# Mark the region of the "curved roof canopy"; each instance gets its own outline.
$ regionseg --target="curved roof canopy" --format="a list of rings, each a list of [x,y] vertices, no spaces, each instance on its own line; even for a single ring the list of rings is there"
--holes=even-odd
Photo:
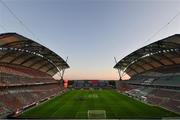
[[[44,72],[52,76],[58,72],[59,71],[63,69],[69,68],[69,65],[58,55],[44,46],[36,42],[18,34],[14,33],[3,33],[5,34],[0,34],[0,64],[9,64],[18,65],[30,68]]]
[[[148,71],[153,70],[161,69],[174,66],[180,66],[180,34],[176,34],[174,35],[173,35],[164,39],[157,41],[139,49],[133,52],[122,59],[114,66],[114,68],[119,69],[131,76]]]

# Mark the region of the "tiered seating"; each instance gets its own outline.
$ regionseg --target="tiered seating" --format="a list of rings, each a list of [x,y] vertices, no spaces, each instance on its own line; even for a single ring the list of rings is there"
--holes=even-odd
[[[110,86],[109,81],[97,80],[74,80],[72,86],[75,88],[112,88],[112,86]]]
[[[83,88],[84,86],[84,81],[83,80],[81,81],[75,81],[73,86],[76,88]]]
[[[152,103],[153,104],[159,105],[168,109],[172,110],[176,112],[180,112],[180,91],[169,90],[165,89],[156,89],[152,91],[148,96],[148,102]]]
[[[63,90],[63,85],[60,86],[57,81],[47,74],[36,70],[23,67],[16,66],[10,65],[0,65],[0,114],[0,118],[3,118],[9,114],[11,114],[17,111],[22,110],[27,107],[38,102],[46,99],[50,97],[59,93]]]
[[[125,82],[130,83],[140,84],[144,82],[147,78],[143,76],[137,76],[135,77],[134,77],[131,79]]]
[[[4,117],[5,116],[11,113],[12,111],[9,110],[4,104],[0,102],[0,116]]]
[[[176,99],[180,100],[180,94],[176,94],[174,97],[174,99]]]
[[[22,76],[31,77],[30,75],[23,72],[20,72],[16,70],[16,68],[13,69],[9,67],[1,66],[0,67],[0,71],[3,73],[10,73],[16,75]]]
[[[158,105],[164,100],[161,98],[152,96],[148,96],[147,99],[148,102],[156,105]]]
[[[16,75],[30,77],[37,77],[35,78],[40,77],[46,78],[50,78],[52,77],[47,74],[43,72],[37,70],[24,67],[9,65],[2,65],[4,66],[0,66],[0,68],[1,72],[15,74]]]
[[[133,89],[137,89],[139,87],[135,85],[130,85],[123,81],[118,81],[118,83],[115,83],[118,85],[116,86],[118,90],[122,92],[129,91]]]
[[[172,100],[172,99],[160,105],[165,107],[176,112],[179,112],[180,110],[180,101],[176,100]]]
[[[6,105],[7,107],[8,105],[8,108],[12,110],[16,110],[18,107],[19,105],[20,107],[21,103],[16,97],[18,97],[13,95],[15,94],[8,94],[10,93],[6,94],[0,96],[1,98],[1,100],[0,101]]]
[[[143,98],[149,94],[152,90],[152,88],[146,88],[141,86],[139,87],[138,87],[134,89],[132,89],[126,92],[127,93],[132,96],[140,98],[140,99]]]
[[[146,93],[146,96],[154,90],[153,88],[145,87],[143,88],[145,89],[140,90],[145,93]]]
[[[164,77],[161,77],[154,82],[153,85],[158,85],[171,86],[180,86],[180,76],[168,76]]]
[[[152,84],[156,78],[149,78],[145,80],[144,80],[143,84],[148,85]]]
[[[0,65],[0,75],[1,73],[0,82],[0,86],[7,86],[18,85],[37,84],[42,83],[40,84],[47,83],[57,83],[57,81],[55,81],[52,77],[47,74],[40,71],[24,67],[15,66],[11,65]]]
[[[27,106],[33,104],[42,100],[58,93],[64,89],[57,84],[49,84],[49,85],[31,86],[23,88],[9,88],[8,90],[1,92],[0,97],[0,103],[1,103],[5,106],[7,106],[7,109],[11,111],[15,111],[24,109],[26,105]],[[4,112],[5,112],[3,108],[0,107],[0,110]]]
[[[174,98],[174,96],[178,95],[179,93],[180,95],[180,93],[175,91],[162,89],[156,89],[152,91],[151,94],[155,95],[153,96],[165,97],[170,98]]]
[[[14,75],[9,74],[5,73],[1,73],[0,82],[1,86],[5,86],[20,85],[34,84],[45,83],[57,83],[57,81],[56,81],[52,78],[33,78],[25,77]]]
[[[159,77],[154,77],[155,78],[149,81],[151,81],[150,84],[145,84],[143,83],[149,79],[154,78],[152,77],[147,78],[149,77],[142,78],[142,76],[133,78],[131,81],[125,81],[123,82],[127,84],[125,85],[121,85],[119,86],[119,90],[123,90],[126,91],[127,94],[136,98],[140,100],[143,100],[152,104],[160,106],[170,110],[176,112],[180,113],[180,90],[177,90],[173,88],[169,89],[165,87],[168,86],[179,86],[180,80],[180,76],[177,75],[172,77],[173,76],[165,76],[164,74],[164,76],[157,78]],[[152,85],[160,85],[159,87],[157,86],[156,87]],[[131,87],[133,85],[137,87],[131,88]],[[166,86],[162,88],[160,86]],[[171,73],[170,75],[172,75]],[[139,78],[139,80],[137,79]],[[133,81],[134,80],[136,81]]]
[[[169,86],[179,86],[180,88],[180,75],[178,74],[157,74],[161,76],[156,76],[156,74],[154,73],[155,75],[149,76],[149,74],[145,75],[139,75],[134,77],[127,81],[126,82],[131,84],[135,84],[148,85],[154,85]]]

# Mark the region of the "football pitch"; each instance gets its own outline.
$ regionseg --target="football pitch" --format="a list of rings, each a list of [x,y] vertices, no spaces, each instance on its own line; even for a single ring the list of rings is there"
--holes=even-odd
[[[66,118],[64,119],[74,118],[79,119],[84,118],[88,118],[88,111],[94,110],[98,110],[105,111],[106,115],[106,118],[154,118],[173,117],[177,117],[178,115],[174,113],[158,107],[148,105],[128,97],[117,92],[113,90],[106,90],[102,89],[104,90],[71,90],[68,92],[60,96],[55,97],[52,99],[39,105],[32,108],[26,111],[19,116],[21,118]]]

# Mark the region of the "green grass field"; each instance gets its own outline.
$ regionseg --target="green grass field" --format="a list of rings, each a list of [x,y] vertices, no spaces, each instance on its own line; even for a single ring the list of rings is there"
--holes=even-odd
[[[87,115],[88,110],[105,110],[107,118],[152,118],[173,117],[177,117],[178,115],[169,111],[163,109],[158,107],[150,106],[146,104],[140,102],[112,90],[72,90],[60,96],[58,96],[48,101],[30,109],[21,114],[20,118],[80,118],[88,118]]]

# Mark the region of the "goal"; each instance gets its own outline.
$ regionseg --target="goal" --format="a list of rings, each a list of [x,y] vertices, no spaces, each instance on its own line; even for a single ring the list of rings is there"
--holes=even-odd
[[[91,119],[105,119],[106,117],[106,111],[104,110],[88,110],[88,114],[87,112],[88,116],[88,118]]]

